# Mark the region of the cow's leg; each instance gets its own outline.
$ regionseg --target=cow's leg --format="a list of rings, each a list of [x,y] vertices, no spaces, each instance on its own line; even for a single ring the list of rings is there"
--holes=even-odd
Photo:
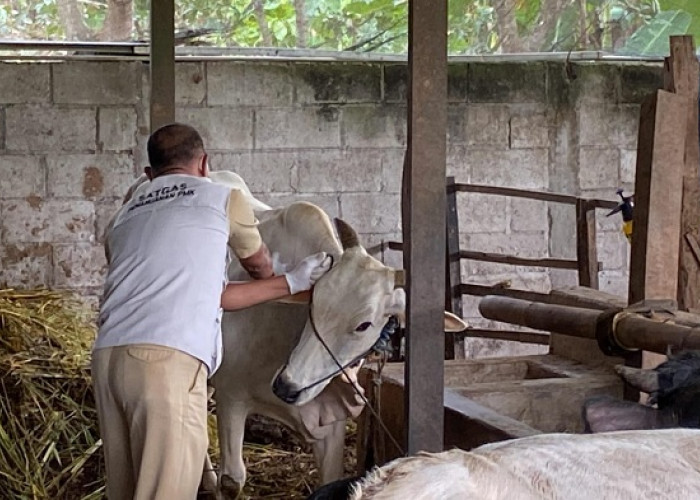
[[[330,430],[323,439],[313,441],[313,448],[314,454],[319,471],[321,485],[340,479],[344,476],[344,451],[346,428],[346,422],[343,420],[329,424]]]
[[[221,461],[217,491],[217,498],[221,500],[234,500],[241,494],[246,478],[246,471],[243,459],[243,443],[245,426],[248,410],[246,405],[226,400],[222,398],[222,400],[217,400],[217,419],[221,457]]]

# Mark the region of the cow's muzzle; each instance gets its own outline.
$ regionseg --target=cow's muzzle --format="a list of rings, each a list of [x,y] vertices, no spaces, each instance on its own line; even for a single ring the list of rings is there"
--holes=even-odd
[[[287,404],[293,404],[298,400],[301,393],[286,377],[284,367],[272,382],[272,390],[275,395]]]

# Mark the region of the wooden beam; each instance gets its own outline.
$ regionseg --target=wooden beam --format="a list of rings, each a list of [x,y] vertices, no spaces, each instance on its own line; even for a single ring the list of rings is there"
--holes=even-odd
[[[406,453],[413,454],[421,450],[437,452],[443,450],[444,432],[444,346],[443,317],[445,281],[446,211],[445,179],[446,175],[447,95],[447,0],[410,0],[409,5],[409,43],[408,56],[409,78],[408,105],[408,147],[404,170],[402,198],[402,217],[404,233],[404,267],[408,271],[407,296],[407,326],[405,388]]]
[[[151,23],[150,74],[150,127],[151,133],[162,126],[175,121],[175,61],[174,38],[174,0],[151,0]]]
[[[685,128],[678,130],[678,117],[686,115],[687,99],[672,93],[660,90],[645,100],[641,108],[635,186],[634,230],[632,239],[629,296],[629,304],[648,299],[668,299],[676,296],[678,281],[677,270],[679,257],[681,198],[684,162],[683,158],[686,138]]]
[[[632,304],[647,299],[667,299],[676,297],[678,292],[678,265],[680,256],[681,220],[681,195],[683,188],[684,154],[686,138],[685,127],[678,128],[678,117],[686,116],[688,103],[685,97],[660,90],[643,101],[640,112],[640,122],[638,138],[635,189],[634,223],[632,239],[628,301]],[[640,352],[625,359],[627,365],[646,368],[655,366],[664,360],[658,354]],[[626,386],[624,398],[637,401],[639,397],[638,391]]]
[[[600,266],[597,260],[597,244],[596,229],[595,208],[588,200],[578,199],[576,207],[577,229],[576,233],[577,243],[577,264],[579,281],[579,285],[595,289],[599,288],[598,273]]]
[[[698,77],[699,67],[692,36],[672,36],[670,40],[670,57],[665,58],[664,73],[664,89],[687,98],[686,114],[687,118],[683,176],[681,226],[681,233],[677,297],[679,308],[684,309],[700,307],[700,265],[691,244],[700,237],[700,185],[698,170],[700,166],[700,146],[698,138]],[[678,133],[684,133],[682,128]]]
[[[446,268],[445,309],[462,318],[463,313],[462,306],[462,295],[458,288],[461,283],[461,267],[458,212],[454,177],[447,177],[446,195],[447,199],[446,230]],[[449,331],[445,337],[445,359],[464,359],[464,339]]]

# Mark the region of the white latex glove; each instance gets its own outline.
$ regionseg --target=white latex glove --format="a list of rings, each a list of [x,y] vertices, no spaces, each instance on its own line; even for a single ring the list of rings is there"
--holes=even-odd
[[[303,260],[293,269],[285,274],[285,275],[291,294],[295,294],[299,292],[309,290],[321,276],[330,269],[331,261],[327,257],[326,252],[319,252],[308,257]]]

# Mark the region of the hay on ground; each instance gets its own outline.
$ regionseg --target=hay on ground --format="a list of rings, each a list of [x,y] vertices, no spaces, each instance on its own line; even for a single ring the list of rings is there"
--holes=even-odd
[[[104,498],[104,465],[89,370],[90,352],[95,335],[94,315],[70,293],[45,290],[0,290],[0,498],[25,499],[94,500]],[[318,475],[310,448],[279,423],[263,419],[252,419],[247,427],[244,460],[248,469],[248,480],[243,494],[252,500],[266,498],[305,498],[317,484]],[[354,426],[350,424],[346,449],[346,472],[352,474],[354,465]],[[216,438],[214,417],[210,416],[210,449],[214,462],[218,464],[218,442]]]
[[[97,429],[97,418],[90,386],[89,357],[95,331],[89,310],[65,293],[45,290],[20,291],[8,289],[0,291],[0,491],[9,498],[93,499],[102,497],[104,489],[101,443]]]

